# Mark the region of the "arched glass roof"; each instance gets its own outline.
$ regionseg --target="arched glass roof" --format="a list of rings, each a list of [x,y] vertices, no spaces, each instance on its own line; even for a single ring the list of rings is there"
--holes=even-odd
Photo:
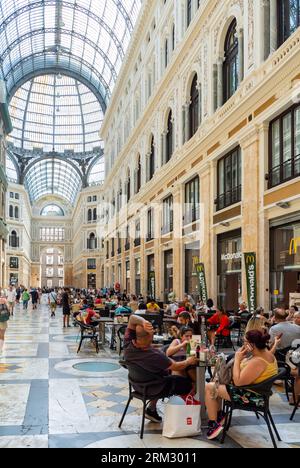
[[[82,189],[82,184],[80,175],[72,165],[66,161],[55,159],[44,159],[33,164],[26,175],[24,184],[27,191],[28,191],[31,203],[33,203],[43,196],[53,194],[58,195],[65,199],[72,204],[74,204],[77,194]]]
[[[18,179],[18,175],[14,164],[10,157],[7,154],[6,163],[6,173],[8,180],[12,182],[17,183]]]
[[[101,146],[99,132],[103,119],[103,112],[96,96],[84,85],[73,78],[54,75],[36,77],[25,83],[17,90],[10,103],[10,113],[13,124],[13,131],[9,137],[14,146],[23,150],[33,150],[37,147],[45,152],[54,151],[58,153],[64,153],[64,151],[71,151],[83,153],[92,151]]]
[[[110,96],[124,57],[141,5],[142,0],[0,0],[0,42],[1,74],[7,84],[8,96],[12,96],[18,87],[32,75],[42,74],[61,71],[84,81],[97,93],[104,110]]]
[[[62,208],[57,205],[53,204],[51,204],[44,207],[41,212],[41,216],[49,216],[53,217],[58,216],[64,216],[64,212]]]

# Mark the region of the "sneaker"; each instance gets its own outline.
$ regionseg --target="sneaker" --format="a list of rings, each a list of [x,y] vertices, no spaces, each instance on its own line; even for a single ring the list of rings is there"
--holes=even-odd
[[[223,412],[220,412],[218,415],[217,422],[219,425],[224,426],[226,418],[226,417]]]
[[[151,421],[156,423],[160,423],[162,422],[162,418],[159,415],[156,410],[154,411],[148,408],[146,409],[145,418]]]
[[[215,421],[213,425],[209,427],[209,429],[207,433],[207,437],[209,440],[213,440],[217,438],[222,432],[224,428],[219,424],[216,422]]]

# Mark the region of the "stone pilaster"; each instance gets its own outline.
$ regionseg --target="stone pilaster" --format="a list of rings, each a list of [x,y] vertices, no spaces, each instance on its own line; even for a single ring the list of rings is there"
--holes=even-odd
[[[259,132],[256,127],[240,142],[242,154],[242,230],[242,242],[243,252],[255,252],[257,256],[257,277],[260,278],[261,272],[261,268],[259,255],[260,239],[259,219],[260,205],[260,188],[259,183],[260,169],[259,146]],[[243,300],[247,302],[247,294],[245,268],[243,258],[243,265],[242,269],[243,273],[242,292]],[[258,280],[258,299],[261,295],[261,286]]]

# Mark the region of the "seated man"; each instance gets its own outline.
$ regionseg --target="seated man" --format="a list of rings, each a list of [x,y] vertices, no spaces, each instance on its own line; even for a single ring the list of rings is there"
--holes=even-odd
[[[200,329],[199,324],[197,321],[193,321],[193,320],[190,313],[188,312],[181,312],[178,317],[178,319],[177,321],[180,326],[191,328],[193,332],[193,335],[199,335],[200,333]]]
[[[156,406],[157,402],[160,398],[169,397],[173,395],[187,395],[192,389],[192,384],[190,379],[176,375],[170,375],[171,372],[182,371],[190,366],[196,365],[198,361],[196,357],[191,357],[181,362],[175,362],[169,358],[161,351],[152,347],[153,335],[153,328],[151,323],[136,315],[132,315],[130,318],[124,341],[124,358],[127,365],[134,364],[150,374],[157,376],[158,382],[151,391],[151,396],[153,393],[153,400],[149,405],[146,412],[146,418],[154,422],[160,423],[162,419],[157,412]],[[140,391],[138,383],[135,388],[136,391]],[[149,381],[154,379],[149,376]]]
[[[93,319],[100,319],[100,315],[97,313],[92,309],[87,309],[79,313],[81,314],[77,316],[77,320],[82,321],[85,325],[92,326],[98,325],[98,323],[97,322],[93,322]]]
[[[227,337],[230,336],[230,332],[229,328],[230,324],[230,321],[228,317],[222,308],[219,309],[212,317],[208,319],[208,337],[211,344],[211,345],[215,345],[216,337],[219,336]]]
[[[276,337],[281,337],[280,343],[276,355],[278,360],[282,361],[292,344],[294,340],[300,339],[300,327],[294,323],[286,321],[287,315],[285,309],[279,309],[281,308],[275,310],[275,314],[274,319],[275,324],[270,328],[270,334],[272,342],[274,342]]]
[[[159,313],[160,312],[160,308],[156,302],[154,301],[156,300],[152,300],[147,304],[147,308],[148,312],[152,313],[152,312],[156,313],[157,312]]]

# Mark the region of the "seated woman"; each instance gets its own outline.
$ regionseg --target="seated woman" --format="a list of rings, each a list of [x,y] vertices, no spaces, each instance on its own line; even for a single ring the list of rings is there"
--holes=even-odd
[[[251,404],[255,404],[259,408],[263,403],[255,392],[237,388],[255,385],[274,377],[278,374],[278,365],[273,353],[269,349],[268,344],[271,336],[260,330],[253,330],[246,334],[244,346],[236,353],[233,370],[233,385],[221,385],[217,388],[215,383],[210,383],[206,385],[206,396],[205,400],[209,419],[209,427],[207,435],[209,440],[215,439],[223,431],[224,415],[221,410],[222,406],[222,400],[232,401]],[[250,352],[251,357],[247,358]]]
[[[180,326],[183,326],[188,327],[192,329],[194,335],[199,335],[200,333],[200,329],[198,321],[193,320],[191,314],[188,312],[181,312],[179,316],[178,317],[177,321]]]
[[[187,355],[186,351],[187,345],[192,339],[193,335],[193,330],[188,327],[182,327],[179,332],[179,338],[173,340],[166,352],[167,356],[178,362],[186,360]],[[196,372],[195,368],[190,367],[179,371],[173,371],[171,375],[179,375],[183,377],[189,377],[194,384],[196,381]]]
[[[230,331],[229,329],[230,325],[230,321],[227,315],[221,307],[219,311],[218,309],[215,314],[210,318],[208,320],[208,337],[211,344],[211,345],[215,345],[216,337],[217,336],[221,336],[226,337],[230,336]]]

